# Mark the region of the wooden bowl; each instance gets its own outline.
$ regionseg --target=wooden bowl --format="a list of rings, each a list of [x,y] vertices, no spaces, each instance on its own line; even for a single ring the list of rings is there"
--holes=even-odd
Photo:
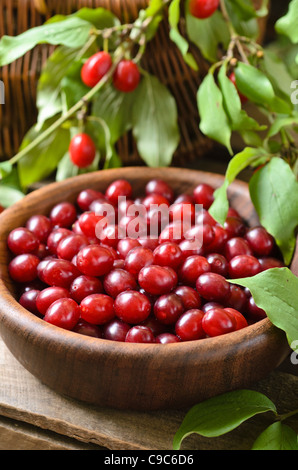
[[[232,390],[246,387],[264,377],[284,360],[289,352],[288,344],[284,333],[275,327],[266,319],[244,329],[223,336],[196,341],[164,345],[150,344],[118,343],[102,339],[96,339],[58,328],[43,321],[21,307],[15,299],[15,287],[9,276],[7,268],[10,258],[6,243],[7,236],[11,230],[24,224],[31,215],[39,213],[48,214],[51,207],[62,200],[74,201],[81,190],[88,187],[103,190],[115,179],[125,178],[131,182],[136,195],[143,193],[146,182],[153,178],[162,178],[169,182],[178,193],[189,192],[201,181],[218,187],[223,183],[223,176],[184,169],[125,168],[120,170],[110,170],[84,175],[49,185],[32,193],[0,215],[0,333],[9,350],[24,367],[45,384],[59,393],[91,404],[121,409],[142,410],[175,409],[188,407],[212,396]],[[251,225],[258,222],[251,203],[247,185],[238,181],[229,188],[232,204]]]

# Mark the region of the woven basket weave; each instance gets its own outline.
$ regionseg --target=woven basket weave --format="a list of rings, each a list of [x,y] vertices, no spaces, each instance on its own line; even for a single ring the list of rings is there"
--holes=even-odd
[[[185,64],[176,47],[169,38],[167,27],[167,22],[163,22],[155,38],[149,43],[147,51],[143,59],[143,67],[158,77],[170,90],[174,96],[178,105],[179,123],[181,134],[181,143],[175,157],[175,163],[183,165],[191,159],[200,157],[210,151],[213,145],[211,141],[203,136],[199,131],[198,122],[199,118],[196,101],[196,92],[207,71],[208,66],[197,50],[193,51],[200,68],[200,74],[194,72]],[[11,65],[3,67],[0,71],[0,78],[5,84],[5,105],[0,105],[0,159],[5,160],[13,156],[18,150],[20,144],[26,132],[36,121],[37,114],[36,105],[36,88],[42,65],[54,49],[50,46],[45,45],[37,47]],[[38,0],[1,0],[0,7],[0,35],[17,35],[33,27],[43,24],[46,19],[56,14],[69,14],[83,7],[95,8],[103,7],[112,11],[122,21],[129,22],[137,18],[139,10],[149,5],[147,0],[46,0],[47,10],[45,14],[37,10]],[[127,134],[117,143],[117,149],[124,164],[137,164],[141,162],[131,135]]]

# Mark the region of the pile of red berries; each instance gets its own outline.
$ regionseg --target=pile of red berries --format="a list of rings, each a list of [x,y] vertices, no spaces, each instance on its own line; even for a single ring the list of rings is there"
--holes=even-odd
[[[10,277],[19,285],[19,303],[28,310],[53,325],[85,335],[117,341],[149,343],[166,343],[196,340],[221,335],[238,330],[265,317],[266,313],[256,306],[249,291],[227,281],[236,278],[252,276],[268,268],[283,266],[277,255],[274,239],[262,226],[248,228],[238,213],[230,207],[224,227],[216,223],[208,211],[213,201],[214,188],[206,184],[199,184],[191,194],[174,195],[174,190],[163,180],[148,181],[143,198],[134,199],[132,186],[125,180],[118,180],[111,183],[104,193],[89,188],[80,192],[75,203],[62,202],[54,206],[48,215],[33,215],[23,227],[16,228],[8,235],[8,246],[13,256],[9,266]],[[169,209],[169,222],[163,226],[161,218],[157,218],[157,236],[148,236],[148,226],[162,204]],[[188,214],[187,218],[179,220],[182,227],[190,220],[189,225],[176,237],[174,228],[178,223],[177,214]],[[130,224],[138,227],[138,237],[128,236]],[[137,215],[129,215],[129,208],[137,206],[140,210]],[[198,230],[201,234],[201,243],[193,243]],[[115,220],[109,214],[106,207],[112,208]],[[196,205],[201,205],[202,211],[195,212]]]

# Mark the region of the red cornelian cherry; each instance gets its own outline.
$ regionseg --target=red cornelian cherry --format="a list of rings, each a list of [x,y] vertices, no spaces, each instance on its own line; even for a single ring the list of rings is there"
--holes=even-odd
[[[230,294],[230,284],[223,276],[216,273],[210,272],[206,272],[208,273],[201,274],[198,278],[196,282],[196,286],[197,290],[201,297],[208,301],[225,302],[229,298]]]
[[[218,8],[219,4],[219,0],[191,0],[190,3],[190,13],[195,17],[199,19],[206,19],[213,15]]]
[[[224,309],[220,308],[214,308],[207,311],[203,317],[202,322],[202,326],[204,331],[208,336],[213,337],[218,336],[235,331],[237,327],[237,321],[234,315],[228,311]]]
[[[152,265],[154,260],[153,253],[150,249],[141,246],[133,249],[128,253],[126,257],[124,266],[126,271],[127,271],[137,279],[139,274],[140,270],[146,266]]]
[[[118,90],[122,92],[128,93],[134,91],[138,86],[141,78],[139,69],[137,65],[131,60],[121,60],[116,69],[114,74],[113,81],[114,87]]]
[[[81,77],[84,84],[89,87],[92,88],[97,85],[102,78],[106,75],[112,66],[112,59],[109,53],[104,51],[100,51],[89,58],[85,63],[82,68],[81,73]]]
[[[77,267],[70,261],[66,260],[58,259],[54,259],[47,261],[45,259],[45,266],[42,272],[42,280],[50,286],[61,287],[68,289],[73,281],[77,277],[81,274]]]
[[[19,300],[20,305],[24,307],[25,309],[29,311],[35,315],[40,317],[41,316],[36,304],[36,300],[41,290],[32,289],[27,291],[22,294]]]
[[[88,245],[89,245],[89,241],[87,237],[82,235],[75,234],[71,234],[71,235],[67,237],[60,241],[57,247],[57,256],[61,259],[65,259],[71,261],[78,252],[84,247]]]
[[[96,156],[96,147],[94,142],[92,138],[88,134],[84,133],[80,133],[72,138],[69,147],[69,153],[72,163],[76,166],[80,168],[86,168],[90,166],[93,162]]]
[[[144,326],[138,325],[137,326],[133,326],[127,333],[125,338],[125,342],[134,343],[155,343],[155,338],[150,328]]]
[[[82,335],[87,336],[98,338],[102,338],[103,334],[102,333],[101,327],[97,325],[93,325],[89,323],[82,319],[79,319],[78,324],[77,322],[76,326],[71,330]]]
[[[180,297],[183,303],[184,307],[185,310],[198,309],[201,307],[202,301],[200,296],[198,292],[193,288],[189,286],[177,286],[173,292]]]
[[[224,308],[224,310],[230,313],[235,316],[236,322],[236,329],[234,330],[239,330],[244,328],[248,326],[248,323],[246,319],[242,313],[235,309],[231,308]]]
[[[129,199],[132,197],[132,187],[130,183],[126,180],[124,179],[120,179],[111,183],[108,187],[105,193],[105,197],[111,204],[116,206],[118,203],[118,198],[122,196],[123,197],[125,197]]]
[[[51,222],[49,218],[44,215],[40,214],[38,214],[30,217],[26,224],[26,228],[30,230],[30,231],[34,233],[40,242],[47,242],[47,239],[51,232],[53,227]]]
[[[103,338],[109,340],[121,342],[124,342],[125,340],[126,335],[131,328],[130,324],[124,322],[117,318],[114,318],[114,319],[107,323],[101,328],[103,328],[102,333],[103,331]]]
[[[77,219],[77,213],[75,205],[69,202],[65,201],[57,204],[54,206],[50,213],[50,220],[53,226],[61,227],[66,228],[70,228]]]
[[[233,279],[249,277],[253,276],[261,272],[261,266],[257,258],[253,256],[249,255],[239,255],[231,259],[229,263],[229,274],[231,277]]]
[[[103,325],[108,322],[112,320],[115,316],[114,309],[114,300],[109,296],[105,294],[91,294],[83,299],[80,305],[81,314],[81,318],[91,324],[99,325]]]
[[[22,283],[23,282],[29,282],[34,281],[37,277],[37,268],[40,261],[38,257],[32,254],[28,254],[24,253],[26,254],[18,255],[14,258],[13,258],[8,267],[10,276],[14,281]]]
[[[201,274],[212,271],[207,259],[203,256],[195,255],[187,258],[180,267],[178,273],[179,281],[184,284],[195,287],[198,278]]]
[[[161,344],[167,344],[180,342],[180,340],[176,335],[171,333],[165,332],[166,333],[161,333],[161,334],[155,337],[155,342]]]
[[[105,292],[112,297],[116,298],[121,292],[129,290],[137,290],[137,283],[135,277],[129,272],[124,269],[114,269],[107,274],[104,278],[103,284]]]
[[[82,211],[88,211],[90,210],[90,206],[94,201],[99,200],[104,200],[104,194],[101,192],[90,188],[80,192],[77,198],[77,204]]]
[[[73,300],[69,298],[63,298],[57,300],[51,304],[46,313],[44,317],[44,321],[51,324],[66,330],[71,330],[75,327],[78,322],[80,318],[80,308],[77,303]]]
[[[140,247],[141,245],[137,239],[135,238],[131,238],[127,237],[118,241],[117,250],[121,258],[125,259],[129,252],[133,249],[137,247]]]
[[[169,293],[176,287],[178,281],[178,277],[176,273],[172,268],[162,266],[154,265],[143,267],[139,273],[138,280],[140,287],[144,289],[148,294],[155,295],[161,295]]]
[[[226,243],[224,251],[226,257],[228,261],[229,261],[236,256],[241,255],[253,255],[253,252],[249,244],[244,238],[240,237],[234,237],[229,239]]]
[[[175,325],[175,330],[176,334],[181,341],[191,341],[201,339],[205,337],[205,332],[202,326],[202,321],[204,316],[204,312],[198,309],[192,309],[183,313],[177,321]]]
[[[160,296],[156,301],[154,305],[154,316],[158,319],[160,323],[167,325],[173,325],[179,318],[183,314],[184,310],[184,306],[182,301],[180,297],[173,293]]]
[[[64,298],[68,298],[70,297],[68,289],[60,287],[48,287],[40,292],[38,296],[37,295],[36,304],[37,308],[40,314],[44,316],[50,306],[51,305],[57,300]]]
[[[146,195],[151,195],[149,194],[155,193],[160,195],[167,199],[170,203],[173,202],[174,196],[174,192],[167,182],[164,181],[159,179],[155,179],[148,182],[145,188]]]
[[[98,245],[94,244],[95,245],[89,245],[80,250],[77,255],[76,262],[77,266],[81,273],[90,276],[96,276],[94,277],[102,276],[110,272],[113,267],[114,260],[113,256],[111,252],[108,248]]]
[[[104,293],[103,285],[100,279],[96,277],[81,275],[76,278],[71,284],[69,290],[69,296],[79,304],[81,303],[83,299],[90,295],[95,294]]]
[[[259,226],[259,227],[252,228],[247,231],[245,238],[252,250],[256,256],[261,256],[263,257],[271,255],[272,252],[275,245],[274,238],[267,231],[264,227]]]
[[[142,322],[148,318],[151,312],[151,304],[147,296],[141,292],[135,291],[126,291],[119,294],[116,298],[114,304],[114,308],[116,316],[121,320],[127,323],[132,324],[137,324]]]
[[[57,255],[57,249],[60,242],[64,239],[68,237],[73,235],[73,233],[71,230],[64,228],[57,228],[52,231],[49,235],[47,241],[47,245],[49,252],[49,254],[56,255]]]
[[[20,227],[13,230],[8,236],[7,242],[10,250],[14,255],[26,254],[35,252],[39,246],[39,241],[36,235],[26,228],[24,227]]]
[[[184,259],[183,253],[177,244],[173,243],[163,243],[156,248],[153,253],[154,260],[154,264],[158,265],[172,267],[170,268],[176,269],[179,267]]]
[[[202,205],[204,209],[208,210],[211,206],[214,200],[214,188],[209,185],[205,183],[201,183],[195,188],[193,192],[193,196],[195,204]]]

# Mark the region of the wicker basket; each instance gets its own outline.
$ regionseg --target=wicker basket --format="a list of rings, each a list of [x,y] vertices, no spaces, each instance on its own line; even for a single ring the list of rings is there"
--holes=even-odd
[[[205,75],[208,67],[206,63],[197,51],[193,51],[200,68],[200,74],[191,71],[177,51],[176,47],[169,38],[167,29],[168,25],[165,21],[161,26],[156,36],[149,45],[143,60],[143,67],[154,74],[170,89],[177,102],[179,114],[179,123],[181,134],[181,143],[175,157],[175,164],[186,165],[190,159],[198,158],[212,149],[213,143],[199,132],[198,115],[196,100],[196,92],[202,79]],[[54,48],[44,45],[37,47],[11,65],[3,67],[0,71],[0,79],[4,81],[6,104],[0,107],[0,159],[5,160],[13,156],[17,151],[26,132],[36,121],[37,114],[36,105],[36,91],[38,79],[42,65]],[[1,0],[0,9],[0,37],[5,34],[10,35],[17,35],[32,27],[40,25],[48,18],[56,14],[69,14],[83,7],[95,8],[102,7],[112,10],[122,21],[128,22],[136,18],[140,9],[146,7],[149,0],[46,0],[47,10],[45,14],[37,10],[38,0]],[[118,143],[118,150],[124,165],[141,164],[132,136],[128,133]]]

